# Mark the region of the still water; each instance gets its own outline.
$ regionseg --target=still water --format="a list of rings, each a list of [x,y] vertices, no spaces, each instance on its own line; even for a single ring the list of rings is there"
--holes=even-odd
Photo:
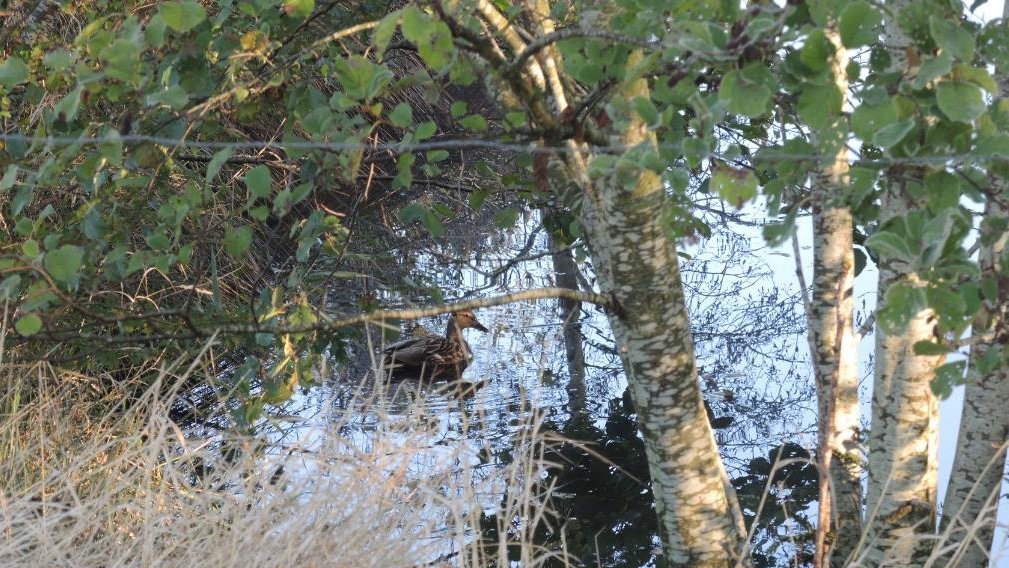
[[[469,532],[494,533],[502,488],[491,482],[493,472],[514,462],[517,443],[548,431],[581,443],[552,445],[544,457],[564,466],[533,471],[536,482],[555,484],[557,492],[551,505],[567,519],[564,547],[572,564],[642,566],[651,564],[657,543],[643,450],[635,428],[633,410],[624,395],[626,384],[603,311],[583,304],[578,314],[581,354],[570,352],[572,339],[565,340],[562,312],[554,299],[480,309],[476,314],[490,332],[464,331],[474,356],[464,378],[480,388],[463,394],[447,384],[382,383],[372,370],[384,341],[381,328],[372,325],[360,345],[350,346],[351,361],[320,376],[322,387],[301,392],[275,415],[272,452],[290,477],[312,475],[316,468],[305,456],[322,445],[337,444],[346,452],[369,452],[380,446],[408,460],[390,460],[389,468],[407,472],[400,479],[417,480],[464,471],[477,473],[471,480],[488,523]],[[762,239],[717,229],[710,239],[689,245],[683,267],[706,402],[731,475],[750,488],[766,485],[759,461],[781,452],[785,440],[800,442],[789,453],[810,445],[812,398],[802,346],[803,331],[796,294],[758,254]],[[535,212],[511,231],[486,237],[449,236],[435,245],[403,255],[412,259],[414,278],[443,291],[446,301],[558,285],[549,239]],[[452,545],[442,542],[431,547],[433,558],[451,558]],[[446,317],[419,322],[432,333],[443,333]],[[536,536],[546,546],[557,545],[557,526]],[[786,518],[767,531],[799,531],[798,525]],[[581,263],[581,285],[592,285],[591,266]],[[394,306],[403,296],[389,292],[381,300]],[[802,500],[787,503],[794,510],[803,506]],[[572,373],[571,362],[583,369]]]

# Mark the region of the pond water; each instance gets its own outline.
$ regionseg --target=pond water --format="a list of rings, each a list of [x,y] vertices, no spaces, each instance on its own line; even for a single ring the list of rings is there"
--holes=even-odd
[[[542,300],[476,310],[477,316],[490,332],[464,331],[475,356],[464,377],[481,388],[464,396],[445,383],[423,386],[408,381],[383,385],[371,370],[383,342],[381,330],[374,325],[360,345],[351,347],[351,362],[321,377],[322,387],[300,392],[275,416],[272,453],[291,478],[313,475],[318,467],[304,456],[323,446],[337,444],[347,453],[370,452],[378,448],[410,457],[387,466],[406,470],[405,481],[465,471],[476,486],[516,460],[517,446],[549,431],[580,443],[556,443],[539,456],[561,465],[531,471],[533,481],[556,488],[551,505],[567,522],[563,532],[569,561],[588,565],[639,566],[652,564],[657,541],[643,447],[635,429],[633,410],[624,395],[626,384],[604,312],[583,303],[579,312],[581,354],[570,352],[572,336],[566,341],[558,300]],[[815,405],[806,374],[803,331],[795,293],[775,270],[753,253],[763,240],[715,226],[713,237],[689,246],[683,266],[706,401],[731,475],[750,489],[766,486],[766,469],[753,462],[782,453],[783,441],[801,441],[812,433],[811,413]],[[459,237],[411,254],[415,273],[444,291],[448,301],[558,285],[549,239],[535,212],[511,231],[486,237]],[[483,509],[482,528],[470,527],[470,536],[481,530],[485,536],[502,529],[500,484],[490,483],[472,494]],[[557,524],[535,537],[546,546],[559,545]],[[450,539],[431,547],[431,558],[451,558]],[[447,317],[420,322],[432,333],[442,333]],[[767,531],[799,531],[799,526],[786,518]],[[583,361],[584,378],[572,379],[571,361]],[[583,265],[582,282],[592,283],[591,266]],[[786,458],[802,448],[789,447]],[[801,498],[790,506],[802,508]]]

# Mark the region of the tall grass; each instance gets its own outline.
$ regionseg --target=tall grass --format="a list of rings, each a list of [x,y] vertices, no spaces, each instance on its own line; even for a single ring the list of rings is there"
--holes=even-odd
[[[539,565],[561,557],[562,552],[541,550],[531,543],[534,529],[547,520],[543,505],[548,497],[533,489],[543,466],[544,437],[534,414],[517,430],[510,462],[487,465],[475,431],[456,441],[436,440],[422,400],[392,413],[381,393],[360,391],[349,404],[342,402],[330,421],[321,421],[306,435],[280,443],[277,436],[243,437],[224,432],[200,438],[187,434],[168,417],[176,387],[186,382],[196,366],[168,365],[142,390],[135,383],[114,385],[38,363],[31,366],[6,366],[0,372],[0,565],[37,566],[331,566],[364,567],[431,566]],[[484,542],[480,525],[485,513],[498,513],[500,541]],[[479,429],[480,419],[459,427]]]

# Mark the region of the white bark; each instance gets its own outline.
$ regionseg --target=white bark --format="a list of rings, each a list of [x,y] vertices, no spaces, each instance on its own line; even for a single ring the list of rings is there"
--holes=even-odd
[[[914,354],[913,346],[917,341],[934,340],[933,312],[925,308],[914,315],[906,329],[898,335],[889,335],[877,324],[871,425],[869,443],[867,510],[864,559],[867,566],[921,566],[931,551],[934,540],[937,474],[938,405],[930,386],[935,370],[944,360],[944,356],[923,356]],[[904,215],[916,206],[907,194],[907,183],[919,181],[924,172],[922,167],[890,167],[884,181],[886,187],[881,206],[881,225],[898,216]],[[922,283],[906,264],[883,259],[879,264],[878,307],[882,307],[887,290],[898,281],[919,287]],[[911,42],[895,21],[887,19],[884,26],[884,40],[893,61],[893,71],[907,73],[907,48]],[[911,3],[907,0],[888,3],[889,14],[897,14]]]
[[[646,447],[667,563],[672,566],[723,567],[746,550],[744,532],[704,409],[697,376],[694,349],[674,242],[660,224],[665,197],[660,177],[654,172],[643,170],[631,176],[621,172],[595,182],[583,201],[581,215],[603,290],[609,290],[619,307],[609,318],[621,354]],[[630,112],[629,123],[620,142],[627,145],[654,144],[654,136],[640,118]],[[624,91],[624,101],[647,95],[645,80],[636,80]],[[641,55],[636,53],[626,65],[631,69]]]
[[[936,502],[937,464],[938,405],[930,386],[936,369],[944,360],[944,356],[926,356],[914,354],[914,342],[934,339],[934,314],[926,308],[917,313],[902,334],[890,335],[877,325],[871,425],[869,443],[866,562],[870,566],[920,566],[931,550]],[[889,187],[884,196],[882,209],[884,220],[906,213],[910,204],[904,196],[904,180],[914,172],[902,170],[890,173]],[[891,261],[881,261],[879,268],[879,307],[889,287],[902,281],[915,286],[922,285],[917,275]]]
[[[849,169],[846,145],[839,129],[836,140],[821,140],[820,145],[836,156],[820,170],[813,192],[814,234],[814,272],[809,330],[813,349],[818,402],[819,438],[818,456],[821,470],[821,485],[817,552],[821,564],[829,557],[831,566],[841,566],[853,551],[861,531],[861,497],[860,411],[858,393],[857,343],[853,327],[854,264],[852,212],[840,200]],[[836,85],[846,101],[848,88],[846,73],[848,57],[836,31],[830,30],[827,35],[836,49],[830,67]]]
[[[1004,350],[1007,342],[1006,324],[1009,313],[1009,284],[1001,274],[1002,267],[999,259],[1006,248],[1007,233],[996,234],[989,225],[983,225],[979,262],[982,278],[994,278],[998,283],[998,299],[983,304],[982,310],[973,323],[973,334],[994,334],[995,344],[983,342],[974,345],[971,351],[972,367],[968,376],[956,455],[944,504],[940,548],[950,551],[951,564],[963,566],[985,566],[991,544],[1005,465],[1005,445],[1009,437],[1009,412],[1004,408],[1009,397],[1009,370],[1003,362],[990,372],[980,373],[975,364],[993,349]],[[991,196],[985,210],[986,219],[1009,216],[1007,204]],[[1006,184],[1000,180],[993,184],[994,193],[1004,199]]]

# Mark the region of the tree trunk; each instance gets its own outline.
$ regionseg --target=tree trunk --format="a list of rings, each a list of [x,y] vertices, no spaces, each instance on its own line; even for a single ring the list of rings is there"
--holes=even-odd
[[[938,403],[929,386],[936,369],[944,362],[945,356],[925,356],[915,354],[913,347],[917,341],[934,340],[934,314],[927,308],[914,313],[906,328],[898,335],[889,335],[881,324],[876,326],[875,359],[869,453],[864,563],[869,566],[921,566],[931,551],[934,540],[937,474]],[[925,170],[920,166],[893,166],[886,172],[879,225],[885,229],[888,222],[919,206],[908,194],[908,185],[920,182]],[[877,315],[883,306],[887,292],[894,284],[905,283],[915,288],[924,284],[906,263],[890,259],[881,259],[878,264]],[[910,40],[896,22],[888,17],[884,25],[884,40],[892,60],[892,71],[907,74]],[[889,3],[890,14],[897,14],[911,3],[907,0]]]
[[[996,283],[997,298],[986,298],[972,324],[972,333],[975,337],[992,336],[973,345],[971,349],[971,365],[966,386],[956,454],[944,503],[939,548],[954,547],[950,564],[964,566],[984,566],[993,541],[994,526],[1005,469],[1006,444],[1009,440],[1009,414],[1004,407],[1009,397],[1009,367],[1001,362],[985,373],[978,370],[978,363],[994,351],[1003,353],[1009,340],[1006,327],[1009,316],[1009,282],[1004,275],[1004,266],[1000,260],[1005,251],[1009,233],[999,227],[999,222],[1009,217],[1009,203],[1005,200],[1009,187],[1004,176],[993,178],[982,221],[978,259],[981,280],[990,279]],[[1003,73],[996,73],[999,97],[1009,96],[1009,78]],[[1003,7],[1003,18],[1009,17],[1009,1]],[[1004,354],[997,359],[1004,361]]]
[[[936,506],[938,406],[930,385],[938,366],[943,363],[945,357],[916,355],[912,346],[918,341],[933,340],[934,323],[932,310],[924,309],[914,315],[906,329],[899,335],[888,335],[881,325],[877,325],[871,426],[869,444],[869,473],[867,507],[866,564],[872,566],[921,566],[931,551]],[[916,172],[909,168],[889,171],[890,178],[883,198],[882,211],[883,223],[908,211],[912,204],[906,196],[905,185]],[[916,287],[923,285],[917,275],[897,261],[880,260],[877,310],[882,308],[887,289],[901,281]]]
[[[853,220],[850,208],[841,201],[843,187],[847,182],[849,167],[844,137],[839,135],[833,140],[819,140],[820,147],[836,157],[820,170],[813,192],[813,222],[814,270],[809,331],[815,351],[812,355],[814,362],[818,401],[819,437],[818,457],[820,461],[819,525],[817,535],[817,566],[825,566],[829,557],[831,566],[842,566],[854,549],[861,531],[861,499],[860,412],[858,390],[858,350],[853,325],[854,267]],[[848,84],[846,74],[847,54],[836,31],[830,30],[827,35],[836,48],[830,63],[834,80],[843,97],[847,98]]]
[[[674,241],[660,223],[666,198],[660,176],[644,168],[632,174],[622,173],[590,181],[586,177],[581,215],[603,290],[611,293],[618,307],[609,317],[623,362],[645,443],[663,540],[666,563],[672,566],[708,567],[732,565],[730,561],[745,553],[745,532],[705,413],[697,376],[694,349]],[[654,146],[654,135],[634,112],[627,108],[626,127],[619,143],[647,148]],[[629,102],[637,96],[647,96],[647,83],[641,79],[629,83],[621,99]],[[636,51],[626,65],[631,70],[642,55]]]
[[[997,299],[986,301],[973,323],[973,335],[978,336],[992,335],[994,339],[978,341],[971,349],[971,369],[968,376],[956,455],[944,505],[941,536],[941,549],[953,544],[960,544],[951,557],[951,564],[962,566],[985,566],[991,545],[1005,463],[1005,445],[1009,436],[1009,415],[1004,408],[1009,396],[1009,368],[1001,362],[988,372],[979,372],[976,365],[992,351],[1004,352],[1007,341],[1006,319],[1009,314],[1009,283],[1003,275],[1000,258],[1004,251],[1009,233],[994,228],[990,223],[995,218],[1005,219],[1009,211],[1004,199],[1006,184],[999,180],[995,182],[984,213],[979,254],[979,264],[982,279],[991,278],[997,282]]]

